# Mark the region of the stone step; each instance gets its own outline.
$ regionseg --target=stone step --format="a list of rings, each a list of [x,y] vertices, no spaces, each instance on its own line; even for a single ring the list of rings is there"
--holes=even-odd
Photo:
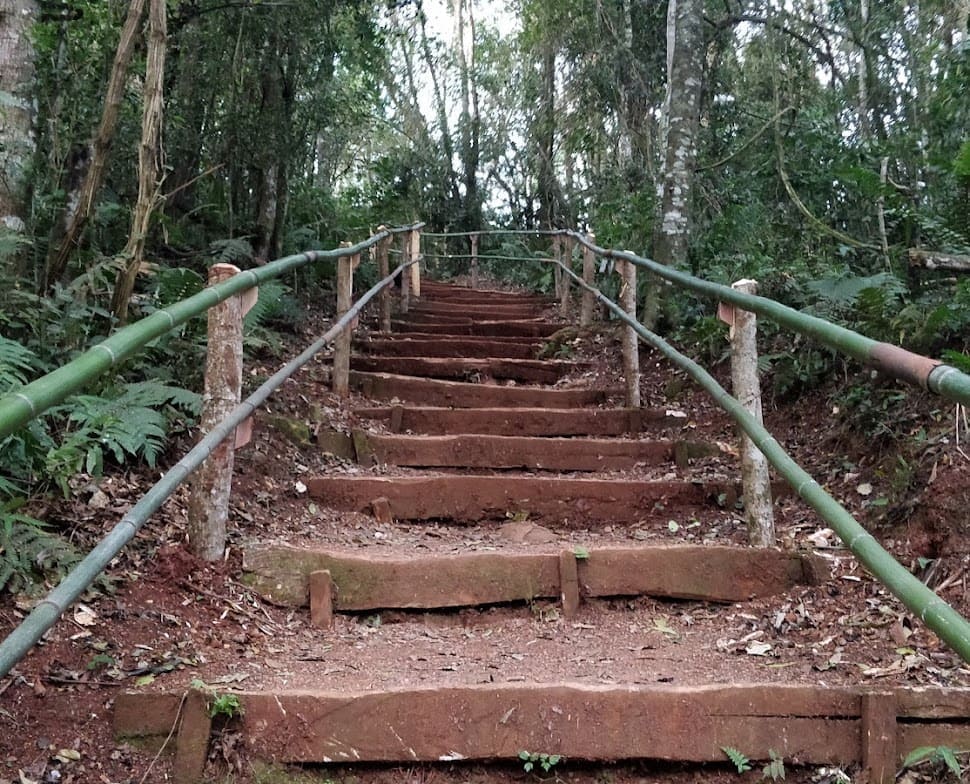
[[[574,616],[583,598],[646,596],[717,602],[739,602],[786,592],[797,585],[818,585],[829,575],[826,563],[820,556],[732,546],[679,545],[582,548],[578,557],[574,548],[553,552],[495,552],[422,554],[387,556],[352,550],[340,550],[254,543],[243,549],[243,581],[273,604],[322,610],[320,616],[331,617],[333,612],[355,612],[383,609],[442,609],[554,598],[562,600],[566,617]],[[330,583],[328,596],[317,595],[313,581],[324,571]]]
[[[541,344],[515,343],[497,340],[467,339],[397,339],[371,338],[354,342],[354,350],[378,356],[435,357],[471,358],[502,358],[535,359],[540,349]]]
[[[329,507],[345,511],[370,512],[376,499],[387,499],[392,517],[398,521],[421,520],[446,520],[463,523],[527,516],[530,521],[544,520],[563,528],[603,524],[629,525],[645,520],[666,521],[669,517],[668,504],[681,506],[718,504],[730,507],[736,503],[739,492],[736,483],[727,481],[584,479],[536,476],[478,475],[461,474],[425,477],[334,476],[309,478],[305,481],[309,495]]]
[[[622,394],[620,390],[554,389],[535,387],[518,387],[498,386],[411,377],[391,374],[350,371],[350,384],[363,395],[372,399],[409,401],[435,406],[452,406],[466,408],[486,408],[495,407],[518,408],[525,407],[576,408],[607,403],[610,398]]]
[[[441,335],[474,335],[492,337],[513,336],[545,338],[550,336],[562,328],[561,324],[551,322],[530,320],[505,320],[485,321],[468,324],[443,324],[425,321],[392,319],[392,329],[401,331],[420,332]]]
[[[555,438],[469,434],[447,435],[407,435],[354,432],[353,436],[321,431],[321,445],[329,444],[335,436],[347,442],[338,449],[330,448],[335,454],[355,454],[358,461],[368,465],[381,464],[420,468],[524,469],[550,471],[611,471],[631,469],[638,465],[656,465],[671,463],[684,468],[694,459],[726,454],[718,445],[698,441],[593,439],[589,438]]]
[[[457,434],[480,434],[504,436],[615,436],[639,433],[659,428],[679,426],[687,420],[681,413],[666,409],[637,409],[615,408],[593,409],[571,408],[449,408],[432,407],[390,406],[359,408],[354,411],[357,416],[387,423],[388,428],[395,433],[406,431],[417,433],[446,435]]]
[[[794,765],[864,766],[867,781],[891,782],[906,755],[920,747],[960,749],[970,747],[970,690],[958,688],[885,688],[874,694],[870,687],[798,685],[768,683],[680,685],[648,684],[593,684],[572,682],[483,684],[455,686],[411,686],[348,692],[329,689],[317,677],[312,685],[236,692],[242,710],[237,723],[242,742],[258,759],[284,763],[456,762],[461,760],[518,759],[522,750],[580,760],[652,759],[729,765],[723,748],[734,747],[756,762],[777,756]],[[210,731],[206,699],[185,700],[183,691],[160,692],[121,691],[114,703],[114,727],[117,738],[150,746],[161,746],[180,722]],[[199,739],[178,733],[176,755]]]
[[[359,371],[441,379],[454,379],[481,383],[487,380],[510,380],[527,384],[554,384],[567,374],[588,368],[590,364],[570,361],[525,359],[493,357],[479,358],[462,358],[379,356],[358,355],[351,358],[351,369]]]

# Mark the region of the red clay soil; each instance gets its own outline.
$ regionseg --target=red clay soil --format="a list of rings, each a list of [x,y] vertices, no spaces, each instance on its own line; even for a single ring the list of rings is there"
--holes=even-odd
[[[200,563],[184,550],[186,496],[179,492],[112,567],[113,591],[98,590],[76,605],[0,686],[0,782],[171,782],[177,732],[165,744],[167,753],[113,736],[112,723],[119,709],[165,730],[154,742],[164,744],[181,700],[172,700],[197,678],[220,692],[251,692],[251,714],[228,724],[217,718],[208,771],[211,780],[247,782],[311,781],[384,782],[709,782],[758,781],[763,763],[741,778],[714,747],[717,708],[697,691],[704,684],[746,684],[778,699],[785,723],[765,716],[762,735],[738,739],[737,748],[754,756],[765,743],[788,749],[787,780],[801,782],[861,781],[860,768],[840,764],[860,747],[858,701],[838,689],[882,691],[901,686],[943,688],[926,693],[934,706],[892,708],[916,712],[900,724],[903,742],[956,743],[967,732],[965,721],[950,724],[953,734],[929,736],[930,712],[946,713],[949,693],[970,683],[970,670],[867,574],[810,511],[788,496],[775,506],[780,540],[793,553],[817,552],[831,574],[821,583],[786,588],[780,593],[731,604],[630,596],[584,599],[571,618],[555,597],[433,612],[400,609],[337,613],[331,630],[312,626],[309,608],[273,604],[246,583],[241,552],[268,545],[338,550],[350,557],[391,559],[511,555],[522,558],[641,545],[736,545],[746,538],[742,513],[731,504],[699,507],[664,498],[643,515],[613,514],[564,526],[553,515],[537,526],[531,514],[510,514],[511,528],[461,519],[403,524],[329,506],[334,497],[313,497],[314,477],[367,479],[420,476],[406,467],[362,465],[322,453],[311,438],[317,429],[528,434],[527,422],[550,434],[620,435],[635,444],[653,439],[733,441],[732,430],[713,404],[644,350],[643,418],[603,407],[541,414],[525,407],[501,412],[409,407],[400,393],[339,401],[326,390],[322,363],[287,384],[257,419],[253,444],[238,453],[228,558],[217,566]],[[954,444],[952,420],[934,422],[929,402],[920,416],[926,444],[905,487],[867,443],[851,450],[821,389],[797,403],[765,407],[774,432],[899,558],[965,614],[970,608],[967,592],[970,464]],[[437,741],[456,745],[468,738],[443,721],[445,716],[495,716],[489,741],[498,762],[393,763],[385,767],[329,765],[317,772],[268,771],[256,752],[287,759],[270,741],[295,742],[313,737],[291,721],[336,709],[350,728],[364,706],[340,701],[348,695],[384,689],[407,696],[380,703],[386,725],[401,731],[413,716],[438,716]],[[78,534],[83,545],[115,523],[153,476],[109,476],[89,492],[91,507],[51,508],[50,513],[85,521]],[[578,335],[572,346],[576,356],[596,363],[565,382],[565,390],[598,389],[606,401],[619,384],[615,336],[603,332]],[[807,736],[828,744],[831,762],[799,768],[798,735],[790,736],[796,694],[770,688],[831,686],[833,703],[804,717]],[[734,476],[734,459],[727,455],[664,470],[645,466],[594,474],[594,481]],[[638,750],[649,756],[661,718],[683,723],[685,757],[720,762],[682,763],[648,760],[590,765],[579,757],[618,759]],[[526,773],[517,752],[552,753],[545,724],[567,727],[574,710],[597,719],[562,736],[566,758],[547,773]],[[254,695],[279,688],[290,694],[324,688],[337,700],[292,710],[294,703]],[[603,697],[634,691],[657,703],[635,723],[608,728],[629,714],[631,697]],[[2,631],[13,629],[32,601],[13,596],[0,607]],[[906,783],[946,780],[939,764],[904,773]],[[428,284],[424,297],[467,302],[469,294]],[[521,706],[506,717],[508,699],[490,704],[496,683]],[[466,384],[451,387],[456,399],[479,390],[518,389]],[[882,499],[894,495],[902,518],[887,521]],[[630,739],[622,748],[596,744],[599,737]],[[256,362],[246,373],[267,376],[274,366]],[[870,722],[879,721],[878,700],[869,700]],[[159,694],[147,708],[141,694]]]

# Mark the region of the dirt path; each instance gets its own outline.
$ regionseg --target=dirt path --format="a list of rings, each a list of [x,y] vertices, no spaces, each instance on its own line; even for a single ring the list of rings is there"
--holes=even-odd
[[[790,781],[837,781],[839,771],[855,775],[865,763],[891,781],[900,757],[918,744],[969,748],[967,671],[860,569],[796,500],[782,494],[776,512],[786,550],[754,552],[743,547],[745,526],[738,505],[738,469],[723,418],[689,394],[659,394],[671,381],[667,370],[645,361],[643,410],[622,409],[612,338],[599,332],[578,335],[561,351],[582,356],[538,360],[544,340],[562,327],[544,299],[425,283],[424,297],[390,334],[357,340],[350,402],[330,397],[323,365],[308,372],[260,416],[254,447],[237,455],[231,558],[217,570],[196,563],[178,547],[136,548],[118,596],[94,598],[59,626],[2,687],[0,755],[12,780],[139,781],[187,780],[203,769],[239,781],[284,781],[265,764],[326,764],[321,780],[414,781],[533,780],[523,767],[566,781],[737,781],[723,748],[730,745],[754,760],[784,759]],[[202,700],[182,698],[195,678],[222,694],[228,714],[238,698],[245,713],[211,727]],[[184,498],[165,517],[177,540]],[[374,761],[391,767],[341,767]]]

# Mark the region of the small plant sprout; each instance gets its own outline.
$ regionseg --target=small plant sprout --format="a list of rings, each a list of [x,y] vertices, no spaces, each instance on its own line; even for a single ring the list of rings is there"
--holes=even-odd
[[[751,760],[738,749],[731,747],[721,747],[721,749],[734,765],[739,775],[751,770]]]
[[[244,710],[238,695],[230,693],[221,693],[200,679],[192,679],[191,688],[204,692],[207,696],[209,701],[209,715],[213,718],[221,716],[231,720],[242,715]]]
[[[777,782],[786,778],[786,773],[783,760],[774,750],[769,749],[770,760],[764,767],[762,773],[762,781],[769,781]]]
[[[523,768],[525,772],[533,772],[537,766],[544,772],[548,773],[556,766],[561,763],[564,759],[562,755],[530,752],[526,750],[519,751],[519,758],[523,763]]]

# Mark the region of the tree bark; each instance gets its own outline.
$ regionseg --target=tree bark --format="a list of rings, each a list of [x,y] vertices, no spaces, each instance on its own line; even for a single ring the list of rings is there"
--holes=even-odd
[[[693,170],[696,157],[696,142],[704,68],[703,5],[702,0],[669,0],[667,25],[668,33],[668,81],[663,120],[665,159],[659,191],[660,209],[653,242],[653,257],[657,262],[668,265],[686,262],[690,238],[693,191]],[[644,306],[643,323],[649,327],[655,325],[659,314],[660,300],[658,285],[650,285]]]
[[[943,270],[964,273],[970,273],[970,255],[961,255],[927,251],[911,248],[909,252],[909,262],[911,267],[923,267],[930,270]]]
[[[80,240],[82,233],[93,210],[94,201],[100,189],[113,141],[125,88],[128,70],[135,47],[146,0],[131,0],[126,18],[116,51],[108,83],[102,115],[97,132],[92,142],[88,168],[83,180],[77,200],[69,202],[62,220],[55,228],[56,236],[51,237],[50,249],[40,288],[43,294],[63,275],[70,257]]]
[[[132,218],[130,237],[122,254],[127,266],[118,277],[112,299],[112,310],[119,324],[127,322],[128,308],[138,275],[143,266],[145,244],[153,212],[160,200],[159,188],[162,165],[161,135],[163,115],[163,92],[167,33],[166,0],[151,0],[149,15],[148,43],[143,103],[142,130],[139,152],[138,198]]]
[[[0,225],[18,232],[25,230],[24,218],[27,212],[24,197],[25,174],[35,148],[34,127],[34,53],[29,34],[40,10],[36,0],[0,0],[0,104],[3,108],[0,112]]]

